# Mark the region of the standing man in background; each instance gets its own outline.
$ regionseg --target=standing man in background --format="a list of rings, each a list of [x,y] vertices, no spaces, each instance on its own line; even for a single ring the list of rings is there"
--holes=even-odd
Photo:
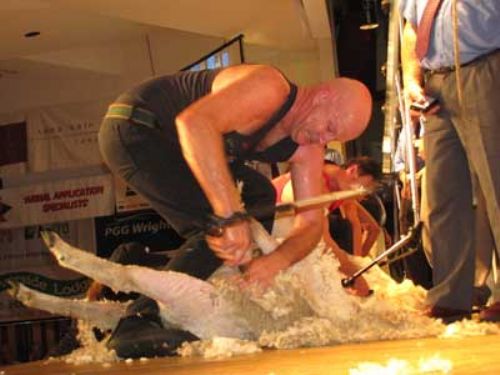
[[[429,209],[429,224],[433,254],[433,286],[428,295],[429,315],[449,322],[471,316],[475,263],[475,242],[481,247],[483,239],[475,236],[474,190],[484,193],[489,225],[498,249],[500,244],[500,34],[500,2],[496,0],[430,0],[426,1],[402,0],[401,11],[407,22],[404,28],[402,44],[402,59],[405,91],[410,102],[423,103],[427,100],[423,94],[437,99],[440,105],[428,113],[424,138],[427,170],[427,190]],[[500,305],[494,304],[489,310],[500,314]],[[472,184],[473,175],[477,176],[477,187]]]

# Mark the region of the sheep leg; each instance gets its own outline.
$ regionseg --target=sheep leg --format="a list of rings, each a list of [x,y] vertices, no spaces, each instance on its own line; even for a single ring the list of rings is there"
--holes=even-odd
[[[43,293],[32,289],[24,285],[12,282],[9,282],[10,286],[8,293],[14,298],[21,302],[26,306],[42,310],[59,315],[66,316],[91,322],[95,326],[103,330],[113,329],[125,312],[126,305],[116,302],[92,302],[82,299],[72,299],[59,297]]]

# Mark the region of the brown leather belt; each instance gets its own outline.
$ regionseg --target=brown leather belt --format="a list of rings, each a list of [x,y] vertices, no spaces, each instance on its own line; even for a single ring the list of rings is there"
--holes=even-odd
[[[453,72],[456,70],[456,66],[450,66],[448,67],[442,67],[434,69],[424,69],[424,74],[428,77],[435,74],[445,74]],[[460,67],[466,67],[474,64],[479,62],[488,57],[500,52],[500,49],[496,49],[494,50],[479,56],[466,63],[460,65]]]

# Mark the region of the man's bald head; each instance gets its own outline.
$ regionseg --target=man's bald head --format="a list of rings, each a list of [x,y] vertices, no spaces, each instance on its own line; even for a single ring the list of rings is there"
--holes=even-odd
[[[358,137],[366,128],[371,117],[372,105],[372,101],[370,93],[367,87],[359,81],[347,78],[337,78],[319,86],[318,97],[318,101],[329,107],[330,117],[332,121],[329,126],[331,131],[335,134],[335,140],[342,141],[347,141]]]

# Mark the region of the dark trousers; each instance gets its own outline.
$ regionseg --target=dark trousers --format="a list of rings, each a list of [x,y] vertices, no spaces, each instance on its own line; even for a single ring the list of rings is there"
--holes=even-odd
[[[166,132],[158,129],[132,123],[126,120],[109,118],[104,120],[99,133],[99,144],[104,160],[113,172],[121,177],[138,193],[147,200],[158,213],[185,239],[197,234],[205,228],[206,218],[212,211],[210,204],[185,160],[179,145],[167,137]],[[270,181],[266,177],[249,167],[241,163],[231,163],[230,168],[235,180],[243,182],[242,200],[247,208],[263,204],[275,205],[275,192]],[[268,230],[272,227],[272,220],[264,223]],[[210,158],[210,150],[206,150],[206,157]]]
[[[99,145],[105,161],[112,171],[124,179],[133,189],[147,200],[152,206],[186,241],[178,253],[167,265],[164,269],[185,273],[198,278],[207,279],[222,263],[210,249],[205,241],[204,236],[208,215],[212,213],[211,207],[204,193],[187,164],[177,143],[168,138],[165,131],[132,123],[126,120],[108,118],[104,120],[99,135]],[[141,297],[128,308],[128,317],[124,318],[115,330],[109,342],[109,346],[117,351],[119,356],[135,357],[164,355],[173,352],[173,345],[179,344],[179,331],[163,328],[158,318],[158,309],[155,301]],[[233,163],[229,165],[234,180],[244,182],[241,196],[247,210],[257,206],[275,205],[276,194],[271,182],[264,176],[242,163]],[[261,222],[270,233],[273,222],[272,218],[266,218]],[[182,339],[195,338],[194,336],[182,333]],[[208,158],[211,150],[206,150]]]

